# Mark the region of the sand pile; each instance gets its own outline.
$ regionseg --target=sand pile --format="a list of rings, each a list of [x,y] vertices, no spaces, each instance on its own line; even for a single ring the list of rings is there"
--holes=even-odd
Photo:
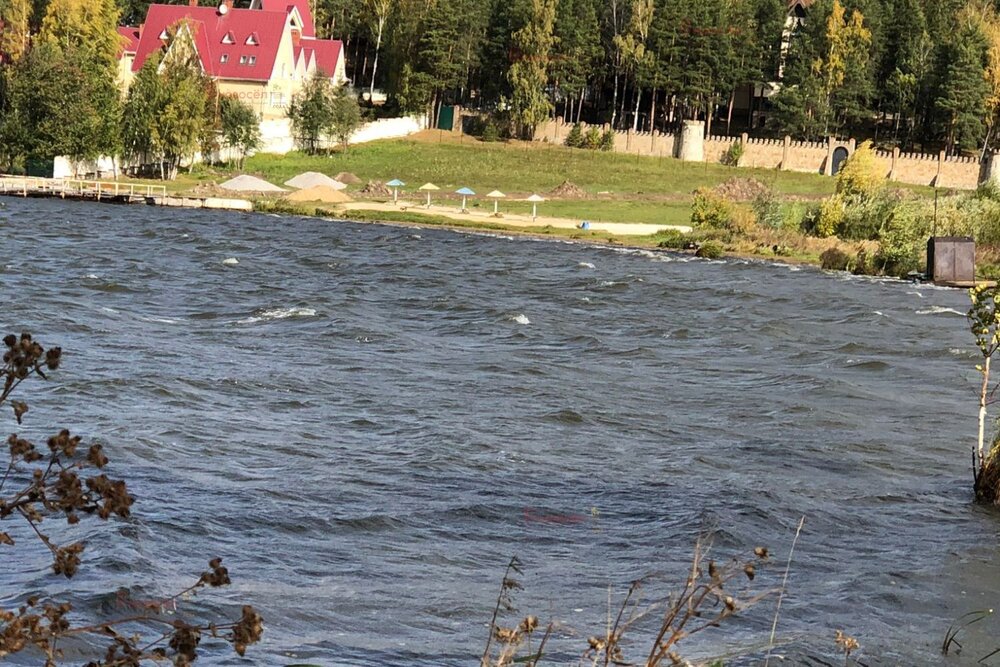
[[[220,189],[239,192],[255,193],[276,192],[285,192],[286,190],[257,177],[245,175],[240,175],[219,185]]]
[[[585,191],[568,180],[564,180],[561,184],[549,192],[549,195],[553,197],[564,198],[581,198],[587,196]]]
[[[349,185],[354,185],[362,183],[361,179],[352,173],[348,172],[341,172],[334,178],[338,181],[344,184]]]
[[[331,188],[335,190],[342,190],[347,187],[345,184],[319,172],[304,172],[285,182],[284,185],[299,189],[305,189],[319,186],[323,186]]]
[[[751,201],[763,194],[767,193],[770,189],[767,185],[757,179],[751,178],[732,177],[716,187],[715,192],[721,196],[732,201]]]
[[[292,202],[308,202],[339,203],[350,202],[351,198],[343,192],[324,185],[318,185],[312,187],[301,189],[287,196],[285,199]]]
[[[374,197],[388,197],[392,195],[392,190],[389,188],[381,181],[374,180],[369,182],[358,192],[361,194]]]

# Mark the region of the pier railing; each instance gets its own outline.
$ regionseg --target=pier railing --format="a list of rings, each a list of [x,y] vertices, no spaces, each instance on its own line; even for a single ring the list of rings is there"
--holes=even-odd
[[[111,198],[126,197],[166,197],[166,186],[158,185],[112,181],[100,181],[65,179],[53,179],[34,177],[0,177],[0,194],[20,194],[25,197],[31,195],[43,195],[64,197],[93,198],[100,200],[104,197]]]

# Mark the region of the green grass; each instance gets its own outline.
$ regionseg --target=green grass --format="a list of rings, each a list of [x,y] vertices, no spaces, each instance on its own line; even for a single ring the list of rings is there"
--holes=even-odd
[[[248,159],[245,170],[279,184],[304,171],[319,171],[330,175],[349,170],[365,181],[370,179],[385,181],[400,177],[412,189],[426,182],[433,182],[447,192],[466,186],[483,193],[496,189],[518,193],[547,192],[567,179],[591,194],[606,192],[619,196],[647,198],[670,196],[687,198],[696,187],[716,185],[734,176],[758,178],[770,184],[780,193],[790,195],[823,196],[833,192],[834,180],[818,175],[759,169],[735,169],[707,163],[686,163],[670,158],[642,157],[566,148],[547,144],[504,143],[485,143],[466,138],[462,143],[452,140],[445,142],[402,140],[381,141],[352,147],[349,152],[323,156],[311,156],[296,152],[281,156],[262,154]]]

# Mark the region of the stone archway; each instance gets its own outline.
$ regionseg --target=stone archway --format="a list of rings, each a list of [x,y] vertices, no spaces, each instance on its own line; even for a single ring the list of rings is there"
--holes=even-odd
[[[846,161],[850,154],[849,150],[844,146],[839,146],[834,149],[831,161],[831,175],[837,175],[845,161]]]

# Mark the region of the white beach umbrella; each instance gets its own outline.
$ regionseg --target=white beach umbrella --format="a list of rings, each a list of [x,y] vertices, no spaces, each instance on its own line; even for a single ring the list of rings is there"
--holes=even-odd
[[[487,198],[494,200],[494,216],[497,216],[499,214],[498,209],[498,203],[501,198],[505,198],[507,196],[498,190],[494,190],[486,195]]]
[[[431,183],[426,183],[418,189],[427,193],[427,200],[426,207],[429,209],[431,205],[431,192],[440,190],[439,187]]]
[[[546,200],[538,194],[532,194],[526,201],[532,202],[532,219],[535,220],[537,219],[537,205],[539,202],[543,202]]]

